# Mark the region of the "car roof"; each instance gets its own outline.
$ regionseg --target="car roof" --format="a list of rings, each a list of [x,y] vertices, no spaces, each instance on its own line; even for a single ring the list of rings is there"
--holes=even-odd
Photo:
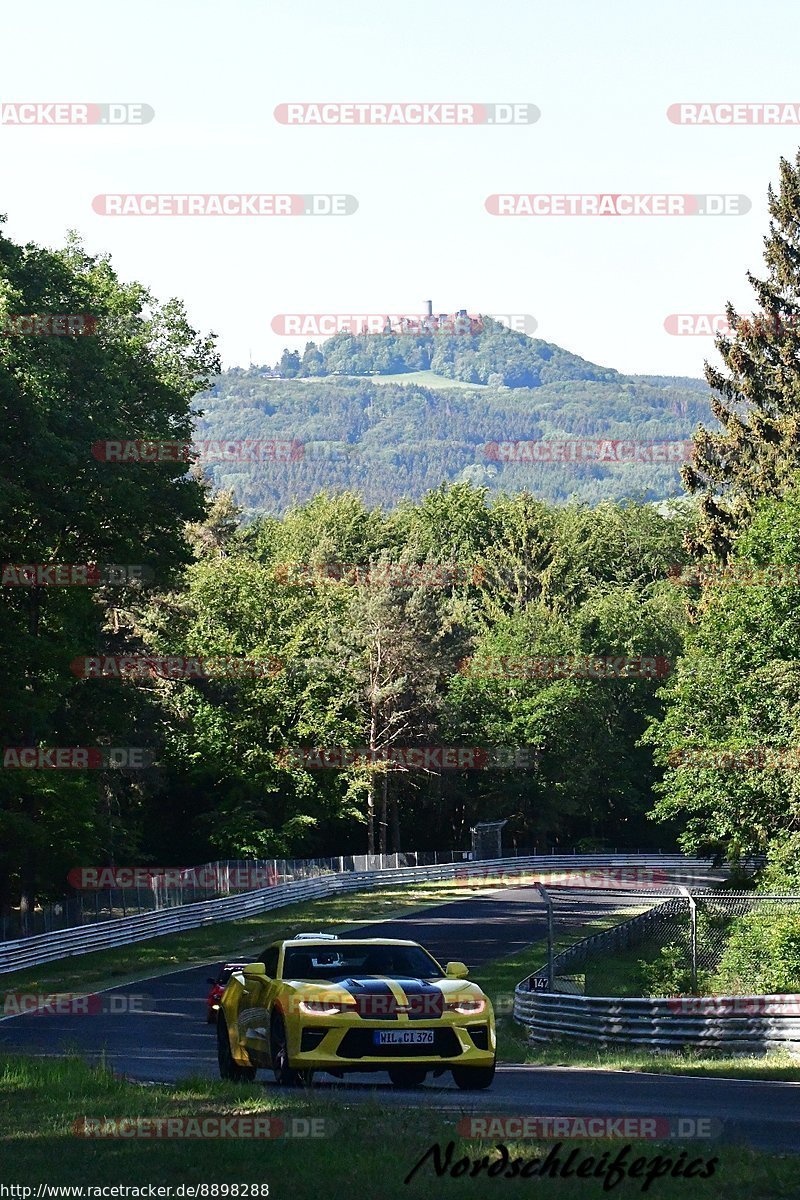
[[[326,940],[317,942],[307,938],[299,939],[291,938],[272,944],[276,945],[306,947],[315,946],[324,947],[330,950],[335,950],[338,945],[346,945],[355,943],[365,945],[418,946],[419,944],[411,940],[384,938],[362,938],[355,937],[343,937],[333,941]]]

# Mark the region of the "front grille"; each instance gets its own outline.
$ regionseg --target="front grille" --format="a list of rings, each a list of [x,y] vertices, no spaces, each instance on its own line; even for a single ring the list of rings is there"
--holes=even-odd
[[[325,1036],[330,1030],[326,1027],[315,1027],[311,1028],[303,1028],[301,1036],[301,1044],[300,1048],[301,1052],[307,1052],[315,1050],[319,1045]]]
[[[447,1057],[454,1057],[462,1052],[454,1030],[449,1028],[435,1030],[433,1044],[421,1045],[408,1044],[379,1046],[373,1042],[373,1030],[365,1029],[351,1029],[347,1031],[337,1051],[339,1057],[353,1060],[367,1057],[388,1058],[404,1058],[434,1056]]]
[[[399,1012],[407,1014],[410,1020],[437,1020],[442,1017],[444,1010],[444,996],[440,989],[419,985],[420,990],[405,988],[408,1003],[400,1005],[386,985],[377,982],[371,985],[364,985],[364,990],[354,991],[356,1010],[361,1019],[396,1021]],[[399,981],[401,988],[404,981]]]
[[[356,1004],[356,1010],[361,1018],[372,1020],[389,1020],[393,1021],[397,1019],[397,1002],[393,994],[387,993],[364,992],[356,994],[355,998]]]
[[[477,1024],[473,1025],[468,1025],[466,1028],[476,1048],[483,1050],[488,1050],[489,1046],[489,1035],[488,1026],[484,1024]]]

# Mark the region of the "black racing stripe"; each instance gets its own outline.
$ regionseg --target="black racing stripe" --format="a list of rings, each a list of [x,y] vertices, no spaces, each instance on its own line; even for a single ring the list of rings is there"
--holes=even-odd
[[[354,996],[359,1016],[369,1019],[397,1019],[397,1002],[391,989],[386,981],[375,977],[364,978],[352,977],[340,982],[339,986]]]
[[[400,986],[407,995],[410,1008],[409,1017],[412,1020],[436,1019],[442,1016],[444,1011],[444,994],[440,987],[419,979],[398,979],[394,982]]]
[[[352,977],[342,981],[339,985],[354,996],[359,1016],[371,1019],[396,1019],[398,1013],[407,1011],[410,1019],[435,1019],[442,1016],[444,1009],[444,996],[441,989],[418,978],[392,978],[392,982],[404,992],[408,999],[408,1010],[404,1006],[398,1007],[398,1003],[388,982],[384,979],[372,977]]]

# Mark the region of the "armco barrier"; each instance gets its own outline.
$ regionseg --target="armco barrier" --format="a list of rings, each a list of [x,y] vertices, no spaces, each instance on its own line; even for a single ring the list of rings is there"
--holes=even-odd
[[[387,886],[456,879],[492,879],[501,871],[501,881],[512,883],[517,879],[554,871],[579,872],[637,868],[668,873],[678,883],[698,878],[699,873],[711,870],[710,862],[677,855],[635,855],[587,855],[537,856],[366,872],[333,873],[313,879],[297,881],[219,899],[195,903],[138,916],[109,920],[97,924],[52,932],[0,944],[0,975],[48,962],[124,945],[155,937],[249,916],[301,901],[343,893]]]
[[[751,996],[599,997],[537,990],[534,983],[546,981],[546,968],[541,969],[515,987],[513,1018],[527,1028],[531,1042],[545,1042],[564,1038],[613,1046],[634,1046],[659,1051],[687,1048],[722,1050],[738,1054],[759,1054],[778,1048],[800,1057],[800,994]],[[647,911],[606,931],[578,941],[554,958],[554,975],[600,951],[628,946],[662,918],[687,909],[684,898],[670,898]]]
[[[563,1038],[602,1044],[635,1046],[658,1050],[673,1050],[689,1047],[757,1054],[780,1048],[800,1057],[800,995],[777,995],[746,997],[611,998],[522,991],[518,988],[515,994],[514,1017],[528,1028],[531,1040],[541,1042]]]

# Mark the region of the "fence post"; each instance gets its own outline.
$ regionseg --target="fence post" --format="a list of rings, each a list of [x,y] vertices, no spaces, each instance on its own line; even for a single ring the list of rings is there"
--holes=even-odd
[[[553,903],[546,888],[541,884],[537,882],[532,885],[538,890],[546,907],[547,917],[547,967],[548,991],[553,992],[554,970],[554,920]]]
[[[679,885],[679,890],[685,895],[688,905],[690,917],[690,942],[691,964],[691,985],[692,993],[696,995],[697,989],[697,907],[696,902],[686,886]]]

